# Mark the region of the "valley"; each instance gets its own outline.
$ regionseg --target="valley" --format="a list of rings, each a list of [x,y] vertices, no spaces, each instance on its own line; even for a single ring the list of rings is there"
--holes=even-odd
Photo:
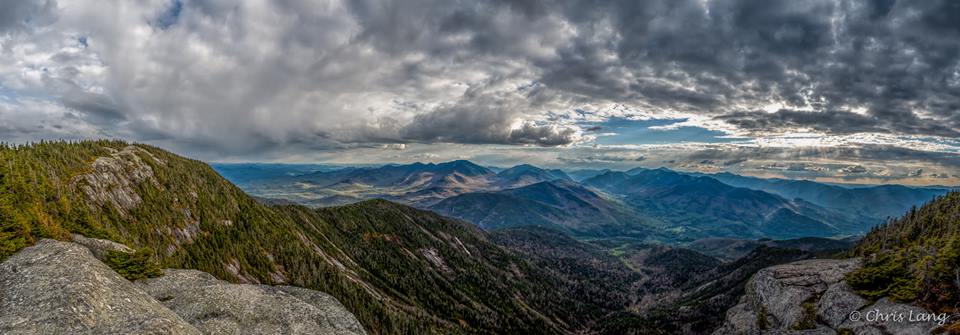
[[[730,322],[724,316],[750,293],[754,273],[770,267],[804,260],[871,256],[878,240],[912,241],[889,231],[915,231],[922,236],[936,236],[947,254],[954,243],[949,229],[933,234],[914,226],[937,219],[940,226],[956,227],[954,192],[898,220],[873,229],[861,216],[846,216],[799,198],[791,200],[763,191],[729,186],[711,178],[661,169],[625,172],[602,171],[577,183],[565,173],[525,166],[497,171],[467,162],[283,172],[217,167],[229,177],[242,173],[238,188],[207,165],[149,146],[113,141],[86,141],[77,143],[51,142],[1,148],[3,167],[0,182],[0,261],[47,238],[68,241],[91,237],[114,241],[165,268],[195,269],[232,283],[255,285],[290,285],[328,293],[353,315],[367,334],[437,333],[650,334],[710,334]],[[929,274],[921,267],[889,269],[901,259],[919,261],[927,256],[907,243],[883,242],[884,246],[905,252],[870,261],[848,277],[853,288],[866,295],[916,302],[935,311],[947,310],[953,295],[924,296],[901,280],[882,281],[883,274],[892,271],[910,279],[916,273],[936,287],[949,287],[949,281],[935,282],[955,267],[949,257]],[[307,207],[301,198],[282,191],[290,185],[307,182],[339,190],[366,188],[347,205]],[[123,263],[125,276],[142,272],[140,263]],[[272,186],[278,199],[257,192]],[[868,231],[867,237],[856,243],[860,233]]]

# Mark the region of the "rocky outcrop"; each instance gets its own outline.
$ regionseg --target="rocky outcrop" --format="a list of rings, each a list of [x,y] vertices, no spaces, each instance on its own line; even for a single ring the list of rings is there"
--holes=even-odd
[[[322,292],[295,287],[245,284],[233,284],[218,279],[207,273],[194,270],[180,270],[166,269],[161,277],[137,281],[136,285],[206,334],[364,334],[364,330],[355,317],[350,313],[334,298]]]
[[[77,244],[50,240],[41,240],[35,245],[20,251],[0,264],[0,334],[201,334],[198,330],[95,258],[86,248]]]
[[[725,322],[713,335],[744,334],[926,334],[941,325],[934,314],[915,306],[895,303],[882,299],[872,304],[855,293],[843,280],[846,274],[859,268],[861,264],[859,259],[840,260],[807,260],[770,267],[758,271],[746,284],[746,293],[737,305],[727,311]],[[930,316],[933,320],[923,320]]]
[[[111,250],[128,252],[132,250],[122,244],[75,235],[72,243],[45,239],[15,254],[0,264],[0,334],[366,334],[355,317],[333,297],[324,293],[299,287],[234,284],[219,280],[201,271],[165,269],[162,277],[131,283],[96,258]]]
[[[133,249],[125,245],[111,241],[102,239],[90,238],[78,234],[74,234],[70,237],[74,243],[79,244],[87,248],[92,253],[94,257],[100,260],[103,260],[109,251],[116,251],[128,253],[134,252]]]
[[[147,151],[131,144],[121,150],[107,149],[112,151],[111,155],[97,158],[92,164],[92,172],[74,178],[74,183],[81,181],[80,188],[90,199],[100,206],[111,205],[123,215],[129,210],[139,205],[142,199],[135,189],[139,183],[149,181],[158,187],[161,187],[154,177],[154,172],[150,165],[143,160],[140,155],[145,155],[158,164],[165,164]]]

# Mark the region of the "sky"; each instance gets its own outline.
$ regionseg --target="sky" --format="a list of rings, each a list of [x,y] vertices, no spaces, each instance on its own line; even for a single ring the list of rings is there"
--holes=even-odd
[[[960,184],[960,2],[873,0],[827,1],[713,0],[569,0],[420,0],[336,1],[314,0],[0,0],[0,142],[24,143],[44,139],[116,138],[151,144],[188,156],[214,162],[396,163],[468,159],[490,165],[535,164],[548,167],[595,168],[667,167],[676,169],[857,183]]]

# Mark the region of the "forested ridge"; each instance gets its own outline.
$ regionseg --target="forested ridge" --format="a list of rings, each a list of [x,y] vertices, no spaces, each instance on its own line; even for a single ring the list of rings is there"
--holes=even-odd
[[[960,305],[960,192],[955,191],[939,197],[920,207],[915,207],[901,217],[876,227],[857,244],[851,254],[864,258],[864,267],[848,276],[848,282],[862,295],[868,298],[888,297],[897,301],[914,303],[938,312],[957,313]]]
[[[564,297],[563,283],[487,240],[487,234],[468,223],[385,201],[376,200],[345,206],[315,210],[295,205],[264,206],[221,177],[205,163],[177,156],[155,147],[118,141],[55,142],[0,146],[0,260],[44,237],[69,241],[71,233],[113,240],[150,253],[164,267],[198,269],[233,282],[295,285],[328,292],[345,304],[372,334],[453,333],[574,333],[591,327],[591,321],[611,312],[606,308]]]

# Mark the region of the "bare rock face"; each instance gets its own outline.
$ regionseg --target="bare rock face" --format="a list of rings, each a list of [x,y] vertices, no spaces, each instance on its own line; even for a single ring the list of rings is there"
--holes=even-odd
[[[297,287],[244,284],[234,284],[220,280],[207,273],[194,270],[181,270],[167,269],[164,276],[135,282],[137,286],[174,311],[205,334],[365,334],[363,328],[354,316],[333,297],[321,292]]]
[[[139,157],[141,153],[148,156],[157,163],[164,164],[147,151],[132,145],[112,153],[109,157],[99,157],[92,164],[92,172],[78,177],[77,181],[82,181],[80,189],[99,206],[112,205],[122,214],[139,205],[142,200],[134,188],[140,183],[149,181],[159,186],[155,178],[153,169]]]
[[[836,334],[840,332],[858,334],[928,334],[940,325],[937,320],[924,320],[910,319],[911,315],[933,316],[930,312],[915,306],[893,303],[884,299],[868,306],[869,301],[857,295],[843,280],[846,274],[859,268],[861,264],[859,259],[840,260],[807,260],[765,268],[757,272],[746,285],[746,292],[739,304],[727,311],[725,323],[713,335],[742,334]],[[903,320],[892,318],[885,320],[869,320],[869,315],[904,315]]]
[[[90,251],[78,244],[48,240],[41,240],[35,245],[20,251],[0,264],[0,334],[201,334],[198,330],[95,258]]]

